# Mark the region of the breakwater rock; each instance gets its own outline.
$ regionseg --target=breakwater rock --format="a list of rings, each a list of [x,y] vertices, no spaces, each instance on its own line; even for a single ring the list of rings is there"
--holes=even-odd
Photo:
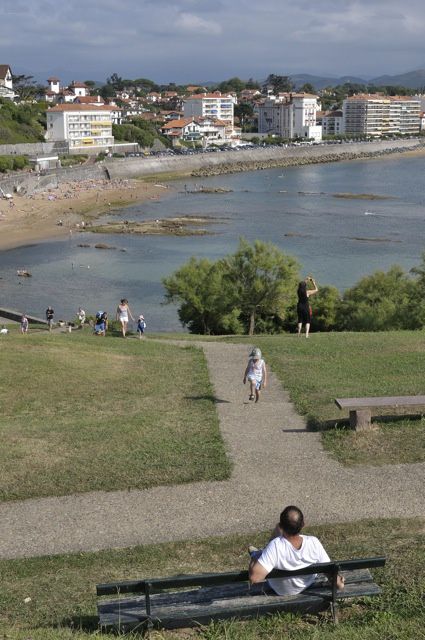
[[[342,149],[338,152],[315,154],[307,154],[298,156],[290,155],[267,159],[244,161],[240,161],[240,156],[237,162],[228,162],[218,165],[202,167],[191,172],[192,177],[205,177],[238,172],[262,170],[281,167],[281,168],[314,164],[335,162],[378,157],[384,155],[411,150],[411,148],[397,148],[395,149],[385,149],[373,150],[363,149],[360,151],[349,151],[346,149]]]

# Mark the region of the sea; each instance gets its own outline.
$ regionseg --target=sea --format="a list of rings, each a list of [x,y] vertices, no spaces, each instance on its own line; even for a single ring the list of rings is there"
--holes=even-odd
[[[103,219],[147,220],[184,215],[211,216],[213,223],[207,226],[208,236],[164,236],[96,235],[85,232],[0,252],[0,306],[44,317],[44,310],[49,305],[54,306],[56,319],[73,320],[80,305],[90,314],[106,309],[112,317],[120,298],[127,298],[134,315],[144,314],[151,332],[183,331],[175,304],[164,304],[163,278],[171,274],[192,256],[214,260],[234,252],[242,236],[251,242],[257,239],[273,243],[284,252],[298,258],[301,275],[313,274],[319,286],[329,284],[338,287],[342,292],[356,283],[361,277],[397,264],[408,270],[419,264],[425,248],[425,157],[386,156],[382,158],[248,172],[204,178],[194,178],[171,182],[161,199],[132,205]],[[26,269],[32,273],[31,279],[17,277],[17,269]],[[94,249],[94,244],[102,242],[117,248],[107,250]],[[221,193],[202,192],[202,187],[207,191],[217,189],[229,190]]]

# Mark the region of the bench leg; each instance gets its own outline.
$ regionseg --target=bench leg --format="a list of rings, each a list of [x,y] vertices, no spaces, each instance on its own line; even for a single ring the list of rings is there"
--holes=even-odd
[[[371,421],[371,409],[363,409],[361,410],[352,410],[349,412],[350,426],[353,429],[359,431],[365,430],[369,430],[372,428]]]

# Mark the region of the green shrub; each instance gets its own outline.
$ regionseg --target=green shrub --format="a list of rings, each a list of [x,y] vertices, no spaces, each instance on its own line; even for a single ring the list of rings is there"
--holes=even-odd
[[[13,169],[13,158],[12,158],[8,156],[0,156],[0,172],[3,173]]]
[[[14,156],[13,159],[13,168],[14,170],[18,170],[22,169],[27,166],[28,166],[28,158],[25,156]]]

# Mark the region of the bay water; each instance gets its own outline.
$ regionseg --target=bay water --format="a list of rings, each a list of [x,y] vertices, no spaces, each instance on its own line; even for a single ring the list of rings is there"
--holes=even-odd
[[[419,263],[425,247],[425,192],[424,185],[425,157],[390,156],[378,159],[303,166],[183,180],[170,183],[162,199],[131,206],[113,214],[115,219],[142,220],[187,215],[212,216],[216,221],[207,227],[210,234],[202,236],[141,236],[77,233],[65,239],[53,240],[0,252],[0,306],[42,316],[49,303],[55,310],[55,318],[73,319],[80,305],[90,314],[106,309],[113,318],[120,298],[127,297],[134,314],[144,313],[151,331],[181,331],[175,305],[163,305],[164,295],[161,279],[174,271],[192,256],[216,259],[235,251],[241,236],[252,242],[256,239],[273,242],[283,251],[296,257],[301,265],[301,275],[312,274],[320,285],[333,284],[342,291],[356,283],[363,275],[398,264],[407,270]],[[382,198],[335,197],[339,194],[373,194]],[[201,193],[202,186],[208,189],[221,188],[231,190],[224,193]],[[116,250],[100,250],[92,247],[100,242],[115,246]],[[18,278],[17,269],[29,269],[33,278]],[[78,247],[86,242],[91,248]]]

